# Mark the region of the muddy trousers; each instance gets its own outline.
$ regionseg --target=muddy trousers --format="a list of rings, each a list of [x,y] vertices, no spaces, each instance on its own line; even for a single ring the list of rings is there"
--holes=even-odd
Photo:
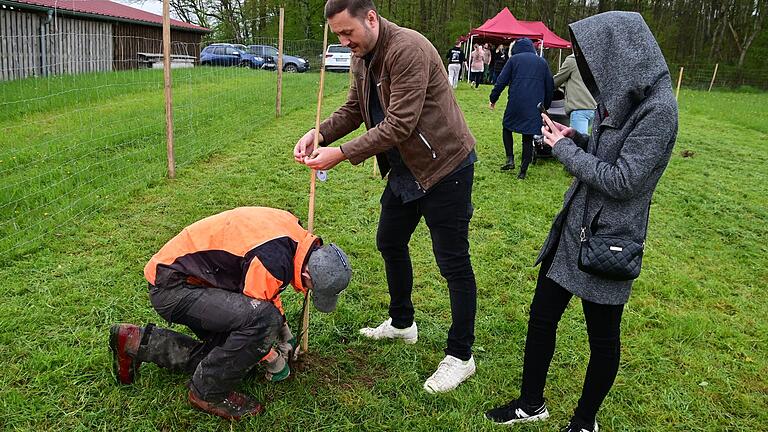
[[[275,306],[269,302],[256,300],[241,294],[214,288],[203,288],[185,284],[170,287],[149,286],[150,301],[158,314],[168,322],[186,325],[200,340],[170,330],[154,327],[148,333],[137,355],[137,360],[156,364],[161,367],[192,375],[191,386],[199,396],[208,401],[222,400],[239,384],[242,379],[269,351],[283,322],[283,317]]]

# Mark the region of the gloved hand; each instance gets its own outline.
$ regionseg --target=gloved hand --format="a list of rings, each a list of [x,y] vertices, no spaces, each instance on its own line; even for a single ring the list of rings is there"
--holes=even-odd
[[[287,359],[291,358],[294,354],[297,344],[296,338],[293,335],[286,321],[279,331],[278,336],[278,341],[276,347],[278,351],[281,355]]]
[[[288,362],[283,362],[284,366],[282,370],[274,373],[268,370],[265,374],[265,378],[269,381],[274,382],[278,382],[287,379],[290,375],[290,368]]]
[[[265,378],[270,381],[275,382],[281,381],[289,377],[290,373],[290,368],[287,361],[287,357],[286,357],[273,347],[268,354],[261,361],[265,366],[266,371]]]
[[[264,358],[263,361],[266,371],[265,376],[267,380],[274,382],[282,381],[290,376],[290,368],[288,361],[293,354],[296,345],[296,341],[286,321],[278,332],[276,344]]]

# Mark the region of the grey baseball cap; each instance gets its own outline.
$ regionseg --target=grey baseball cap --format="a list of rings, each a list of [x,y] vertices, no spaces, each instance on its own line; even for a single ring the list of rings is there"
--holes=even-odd
[[[312,252],[309,258],[307,266],[313,284],[312,293],[313,304],[319,311],[327,313],[335,310],[338,298],[342,291],[348,286],[352,272],[347,255],[335,244],[329,244],[321,247]]]

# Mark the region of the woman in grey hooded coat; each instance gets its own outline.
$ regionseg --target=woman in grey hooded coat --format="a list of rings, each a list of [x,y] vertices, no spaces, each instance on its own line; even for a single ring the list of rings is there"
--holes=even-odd
[[[624,305],[630,296],[632,281],[617,281],[581,271],[578,266],[583,221],[588,221],[591,233],[628,239],[644,245],[652,195],[669,161],[677,133],[678,120],[677,105],[672,92],[670,75],[661,50],[640,14],[625,12],[607,12],[570,24],[571,37],[578,66],[588,88],[598,103],[592,135],[587,136],[543,117],[545,142],[553,148],[553,153],[575,178],[565,195],[562,209],[555,219],[537,261],[541,266],[531,308],[526,341],[520,397],[485,414],[497,424],[541,420],[549,416],[543,394],[548,370],[555,348],[556,327],[573,294],[581,299],[589,340],[590,358],[580,399],[569,424],[562,430],[568,432],[597,432],[596,415],[618,372],[620,352],[620,326]]]

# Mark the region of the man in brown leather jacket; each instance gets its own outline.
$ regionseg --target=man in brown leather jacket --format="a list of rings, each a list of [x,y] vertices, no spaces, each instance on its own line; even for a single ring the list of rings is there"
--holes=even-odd
[[[314,148],[314,130],[308,131],[297,143],[294,150],[294,160],[315,169],[330,169],[346,159],[356,165],[376,155],[383,176],[388,174],[387,185],[381,198],[381,211],[377,235],[377,246],[384,260],[390,297],[389,318],[377,327],[360,329],[361,334],[372,339],[400,339],[408,343],[416,343],[418,336],[411,299],[413,275],[408,246],[411,235],[423,216],[429,229],[435,256],[441,274],[446,278],[450,295],[452,318],[444,358],[433,375],[423,385],[429,393],[451,391],[476,371],[471,349],[474,339],[474,325],[476,306],[476,284],[469,253],[468,230],[472,211],[471,196],[475,157],[475,141],[457,104],[440,56],[428,40],[415,31],[400,27],[380,17],[371,0],[329,0],[324,9],[331,29],[354,54],[352,65],[353,82],[350,86],[347,102],[320,125],[320,148]],[[364,122],[368,132],[338,146],[327,146],[358,128]]]

